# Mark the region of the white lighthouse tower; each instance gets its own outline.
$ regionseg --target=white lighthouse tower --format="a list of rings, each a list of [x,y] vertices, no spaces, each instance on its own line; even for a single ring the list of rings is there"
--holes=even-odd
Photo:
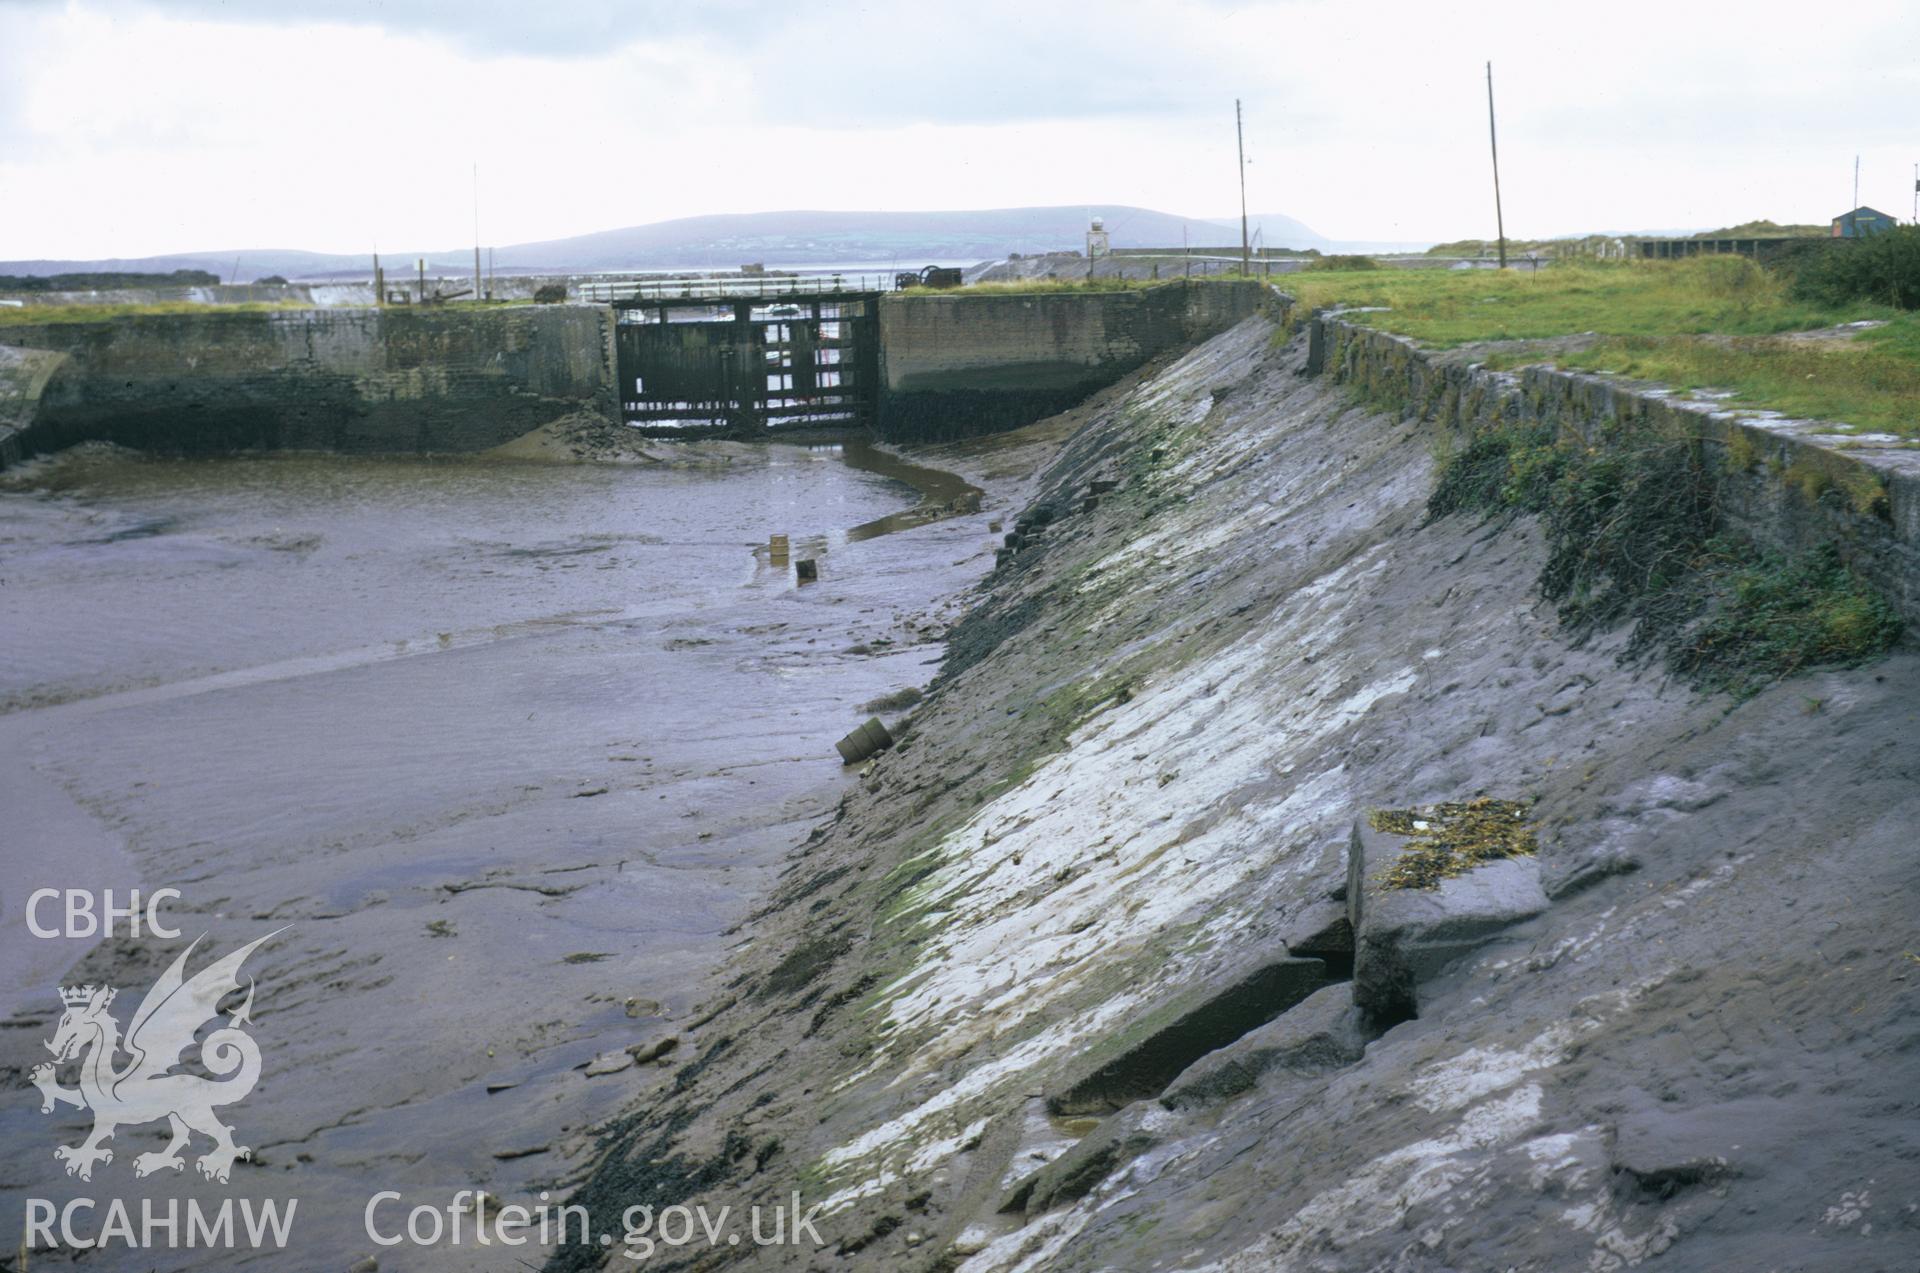
[[[1086,234],[1086,256],[1091,259],[1107,255],[1109,251],[1109,236],[1102,217],[1095,216],[1091,218],[1090,227]]]

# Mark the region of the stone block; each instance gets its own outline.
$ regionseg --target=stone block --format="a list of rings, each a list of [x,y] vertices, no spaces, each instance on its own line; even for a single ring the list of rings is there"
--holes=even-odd
[[[1375,1025],[1390,1024],[1417,1016],[1416,988],[1508,926],[1540,914],[1548,906],[1536,857],[1515,857],[1488,862],[1431,890],[1385,888],[1379,875],[1402,853],[1404,840],[1375,830],[1362,818],[1355,821],[1350,838],[1347,901],[1355,938],[1354,1001]]]

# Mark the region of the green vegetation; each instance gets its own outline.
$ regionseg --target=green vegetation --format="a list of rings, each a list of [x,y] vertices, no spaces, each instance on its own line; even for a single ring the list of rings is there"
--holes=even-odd
[[[1849,337],[1810,339],[1685,337],[1618,337],[1599,340],[1589,348],[1553,356],[1555,364],[1569,369],[1603,371],[1671,385],[1682,390],[1703,389],[1732,392],[1728,406],[1772,409],[1799,418],[1837,422],[1840,432],[1879,431],[1920,439],[1920,322],[1905,318]],[[1512,355],[1495,355],[1488,364],[1500,368],[1538,359]]]
[[[1303,270],[1312,272],[1325,271],[1367,271],[1381,269],[1380,263],[1371,257],[1363,255],[1350,255],[1334,254],[1309,261]]]
[[[1425,252],[1426,256],[1451,258],[1468,257],[1497,257],[1500,243],[1495,239],[1464,239],[1434,245]],[[1568,241],[1507,239],[1506,250],[1510,259],[1532,251],[1549,256]]]
[[[1797,224],[1782,225],[1763,218],[1720,229],[1700,232],[1690,237],[1697,239],[1792,237],[1823,238],[1829,234],[1831,228],[1825,225]]]
[[[1384,887],[1396,889],[1435,889],[1440,883],[1490,861],[1534,854],[1537,850],[1536,830],[1526,819],[1528,806],[1520,802],[1483,797],[1464,802],[1451,802],[1399,810],[1375,810],[1367,816],[1373,829],[1411,840],[1404,852],[1378,878]]]
[[[305,303],[291,301],[213,305],[184,301],[173,301],[150,304],[31,305],[20,307],[0,307],[0,327],[9,326],[95,322],[127,317],[172,314],[222,314],[238,312],[263,312],[313,308]]]
[[[1493,516],[1541,515],[1549,550],[1537,584],[1576,635],[1631,621],[1626,656],[1663,655],[1669,667],[1701,688],[1747,697],[1777,679],[1814,666],[1856,664],[1886,651],[1899,639],[1903,626],[1891,606],[1825,548],[1791,556],[1763,551],[1725,527],[1716,497],[1717,474],[1700,440],[1624,429],[1602,446],[1579,446],[1541,425],[1486,430],[1449,458],[1428,504],[1430,517],[1468,511]],[[1833,491],[1863,514],[1884,511],[1884,493]],[[1826,496],[1832,484],[1820,475],[1787,474],[1811,499]]]
[[[1659,381],[1683,389],[1710,388],[1732,393],[1729,406],[1767,409],[1920,438],[1920,314],[1897,308],[1871,295],[1854,299],[1812,294],[1791,263],[1775,271],[1735,255],[1653,262],[1565,263],[1534,270],[1391,270],[1295,274],[1284,285],[1305,311],[1327,305],[1386,307],[1355,319],[1445,349],[1478,342],[1520,342],[1585,337],[1572,348],[1492,350],[1486,362],[1496,368],[1549,360],[1560,366]],[[1871,240],[1848,245],[1833,255],[1842,260],[1861,259]],[[1888,234],[1886,254],[1897,255],[1919,240]],[[1883,325],[1855,333],[1830,331],[1838,325],[1865,320]]]
[[[1063,292],[1116,292],[1140,290],[1162,285],[1173,280],[1135,279],[1110,276],[1095,278],[1028,279],[975,283],[960,288],[937,290],[918,289],[908,294],[923,295],[940,295],[1017,294]]]
[[[221,281],[216,274],[200,270],[178,270],[167,273],[112,272],[72,273],[41,276],[0,275],[0,292],[21,292],[32,293],[108,289],[198,286],[215,286]]]
[[[1700,682],[1745,697],[1775,679],[1818,665],[1854,666],[1887,650],[1899,639],[1903,626],[1892,606],[1845,567],[1830,544],[1793,558],[1767,553],[1744,564],[1726,550],[1705,569],[1716,594],[1716,605],[1673,646],[1670,659],[1676,670]]]
[[[1795,295],[1818,303],[1840,305],[1858,301],[1880,302],[1907,311],[1920,309],[1920,226],[1903,226],[1854,240],[1830,239],[1793,259]]]
[[[1739,256],[1720,255],[1670,261],[1557,263],[1535,270],[1433,269],[1292,275],[1284,287],[1309,308],[1330,305],[1386,307],[1387,311],[1365,315],[1360,321],[1445,349],[1472,342],[1548,339],[1590,332],[1605,336],[1667,337],[1704,334],[1765,336],[1820,328],[1858,319],[1895,317],[1891,308],[1865,303],[1838,306],[1793,300],[1788,279]]]

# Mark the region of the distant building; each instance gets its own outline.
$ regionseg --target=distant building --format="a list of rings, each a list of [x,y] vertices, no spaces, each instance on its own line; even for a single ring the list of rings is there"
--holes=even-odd
[[[1101,217],[1093,217],[1086,235],[1086,254],[1089,259],[1107,255],[1109,251],[1109,237]]]
[[[1858,237],[1892,230],[1897,224],[1894,217],[1866,206],[1862,206],[1832,219],[1830,237],[1843,238]]]

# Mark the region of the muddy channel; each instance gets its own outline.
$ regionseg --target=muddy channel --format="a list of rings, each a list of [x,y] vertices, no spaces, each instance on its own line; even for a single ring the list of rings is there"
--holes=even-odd
[[[8,810],[0,857],[4,1102],[0,1104],[0,1216],[19,1224],[29,1199],[295,1198],[301,1268],[344,1268],[372,1253],[363,1212],[377,1190],[440,1203],[463,1188],[523,1202],[561,1193],[591,1155],[593,1126],[639,1100],[686,1059],[673,1047],[757,896],[850,780],[832,746],[878,700],[927,683],[961,595],[993,562],[988,522],[1005,510],[992,477],[969,478],[854,443],[693,448],[631,464],[281,456],[163,460],[111,449],[76,451],[10,475],[0,494],[0,804]],[[250,1153],[223,1186],[183,1169],[135,1177],[135,1158],[166,1143],[165,1122],[121,1129],[87,1181],[66,1173],[52,1151],[86,1137],[91,1116],[63,1105],[46,1115],[28,1078],[61,1016],[60,985],[113,984],[122,1025],[153,981],[197,938],[192,966],[273,933],[245,965],[261,1062],[257,1088],[224,1114]],[[38,937],[28,929],[27,900],[40,889],[174,891],[158,914],[180,936]],[[94,1251],[84,1267],[199,1268],[286,1258],[240,1251]],[[381,1268],[524,1268],[538,1253],[408,1250]],[[773,533],[819,564],[820,582],[804,585],[764,547]],[[38,927],[67,927],[60,902],[42,902]]]

